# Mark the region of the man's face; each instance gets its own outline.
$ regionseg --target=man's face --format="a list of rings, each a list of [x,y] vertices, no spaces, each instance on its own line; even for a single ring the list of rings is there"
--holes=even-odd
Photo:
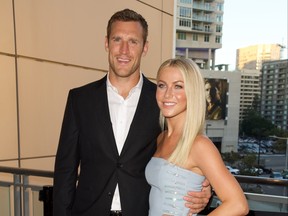
[[[205,86],[205,91],[206,101],[209,103],[211,103],[211,93],[210,95],[211,85],[208,83],[206,83]]]
[[[112,74],[110,75],[124,78],[129,77],[135,73],[140,73],[140,68],[141,58],[147,54],[148,46],[147,42],[144,46],[143,35],[143,30],[141,24],[138,22],[130,21],[128,22],[118,21],[112,24],[110,38],[106,37],[105,44],[105,48],[108,53],[109,71]]]

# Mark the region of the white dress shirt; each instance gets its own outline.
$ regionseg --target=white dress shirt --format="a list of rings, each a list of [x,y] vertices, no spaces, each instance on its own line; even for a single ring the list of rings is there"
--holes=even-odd
[[[141,72],[139,81],[136,86],[131,89],[128,96],[124,99],[121,95],[119,95],[118,91],[111,83],[109,79],[109,73],[107,79],[107,88],[108,102],[111,121],[119,155],[120,155],[128,133],[134,116],[139,99],[141,91],[143,84],[143,78]],[[120,193],[119,195],[118,183],[116,188],[112,202],[111,210],[121,210]]]

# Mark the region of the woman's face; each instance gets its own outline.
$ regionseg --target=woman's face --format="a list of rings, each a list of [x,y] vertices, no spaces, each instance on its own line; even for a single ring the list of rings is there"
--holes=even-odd
[[[210,92],[211,90],[211,84],[210,83],[206,83],[205,86],[205,91],[206,101],[209,103],[211,103],[212,100]]]
[[[171,67],[166,67],[160,71],[158,75],[157,84],[156,99],[159,107],[164,117],[169,118],[178,117],[183,116],[185,119],[187,104],[184,81],[182,74],[177,68]]]

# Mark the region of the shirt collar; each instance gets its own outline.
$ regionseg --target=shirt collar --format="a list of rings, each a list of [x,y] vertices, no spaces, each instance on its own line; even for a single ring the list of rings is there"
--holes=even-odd
[[[141,70],[140,73],[140,78],[137,84],[131,89],[129,94],[133,93],[136,89],[141,90],[143,85],[143,78]],[[118,93],[118,92],[117,88],[112,85],[109,79],[109,71],[107,74],[107,80],[106,85],[107,83],[107,88],[111,88],[114,91]]]

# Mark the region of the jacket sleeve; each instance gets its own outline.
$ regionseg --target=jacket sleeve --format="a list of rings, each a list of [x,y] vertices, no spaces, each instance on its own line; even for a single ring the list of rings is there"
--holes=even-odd
[[[78,150],[78,141],[79,129],[78,131],[75,115],[75,106],[73,106],[73,90],[69,92],[62,125],[62,127],[58,147],[56,155],[54,171],[53,194],[53,216],[66,216],[71,215],[71,211],[74,198],[75,194],[77,177],[78,173],[79,159]]]

